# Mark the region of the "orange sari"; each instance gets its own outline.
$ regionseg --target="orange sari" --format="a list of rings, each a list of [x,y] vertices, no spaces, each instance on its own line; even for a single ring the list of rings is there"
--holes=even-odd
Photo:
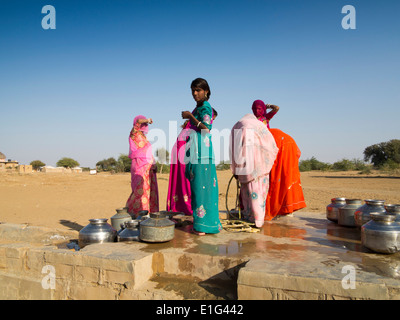
[[[279,150],[270,174],[270,185],[267,197],[266,204],[265,216],[264,220],[271,220],[278,215],[285,215],[306,207],[300,179],[300,173],[298,165],[301,152],[293,138],[287,134],[278,129],[275,128],[270,130],[275,140]]]

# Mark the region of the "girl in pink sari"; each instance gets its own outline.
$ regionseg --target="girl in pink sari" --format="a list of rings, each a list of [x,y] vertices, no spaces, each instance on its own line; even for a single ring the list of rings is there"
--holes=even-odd
[[[131,184],[132,192],[127,201],[126,207],[128,207],[128,211],[132,216],[136,217],[140,211],[145,210],[152,212],[159,212],[159,206],[158,187],[156,175],[156,167],[152,151],[151,143],[147,140],[146,135],[148,132],[148,123],[152,124],[152,120],[140,115],[135,117],[129,139],[130,150],[129,151],[129,156],[132,160],[131,169]]]

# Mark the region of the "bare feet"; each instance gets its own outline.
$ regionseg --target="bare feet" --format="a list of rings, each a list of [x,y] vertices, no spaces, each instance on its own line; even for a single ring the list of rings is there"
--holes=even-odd
[[[200,236],[204,236],[206,234],[203,232],[199,232],[193,229],[192,232],[193,233]]]

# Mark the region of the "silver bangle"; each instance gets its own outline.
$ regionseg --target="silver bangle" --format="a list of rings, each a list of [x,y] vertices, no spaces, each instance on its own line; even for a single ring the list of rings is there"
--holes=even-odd
[[[198,128],[201,123],[200,120],[197,125]]]

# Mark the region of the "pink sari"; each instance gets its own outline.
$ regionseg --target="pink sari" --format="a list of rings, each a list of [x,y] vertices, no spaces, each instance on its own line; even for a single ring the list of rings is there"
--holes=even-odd
[[[129,139],[130,148],[129,152],[129,156],[132,160],[131,169],[131,186],[132,192],[127,201],[128,212],[136,216],[141,211],[146,210],[150,212],[159,212],[158,184],[157,183],[156,173],[153,169],[153,165],[155,162],[152,153],[152,147],[145,135],[148,131],[148,126],[144,124],[139,125],[137,122],[138,119],[145,119],[145,116],[137,116],[134,120],[134,127],[131,132]]]
[[[186,139],[190,132],[190,122],[188,122],[179,135],[171,151],[171,158],[169,182],[166,211],[182,212],[186,215],[192,215],[191,200],[191,189],[189,180],[185,176],[185,163],[184,163]]]
[[[185,156],[185,152],[186,140],[190,133],[195,127],[192,126],[190,121],[188,121],[183,129],[180,133],[171,151],[171,158],[169,182],[166,211],[181,212],[187,215],[192,215],[193,213],[191,206],[191,188],[189,180],[185,176],[185,168],[186,168],[184,160]],[[214,110],[212,110],[212,115],[211,124],[214,120]],[[196,110],[194,109],[192,113]]]

